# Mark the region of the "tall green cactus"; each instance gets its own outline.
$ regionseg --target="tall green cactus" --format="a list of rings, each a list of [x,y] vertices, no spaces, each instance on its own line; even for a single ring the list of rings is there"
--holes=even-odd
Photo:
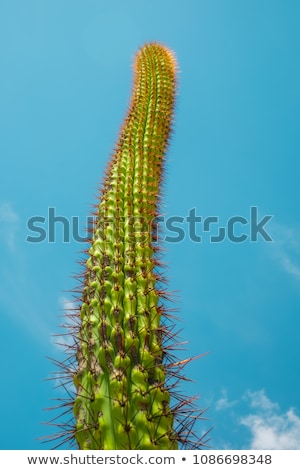
[[[170,449],[199,447],[203,442],[195,437],[192,430],[195,420],[201,416],[201,412],[195,415],[192,404],[194,399],[183,397],[176,390],[177,383],[182,378],[181,371],[187,361],[177,361],[172,354],[176,340],[171,317],[165,304],[166,292],[161,286],[163,280],[159,272],[160,265],[157,246],[157,225],[155,219],[158,214],[159,194],[165,155],[171,130],[176,92],[176,61],[172,52],[161,44],[151,43],[141,48],[136,55],[134,67],[135,75],[131,103],[113,156],[110,162],[102,189],[84,267],[79,313],[71,315],[76,324],[73,333],[76,342],[71,349],[71,356],[61,365],[67,377],[72,379],[76,389],[73,400],[67,400],[62,406],[72,407],[76,423],[68,429],[66,425],[59,425],[63,431],[55,436],[76,442],[80,449]]]

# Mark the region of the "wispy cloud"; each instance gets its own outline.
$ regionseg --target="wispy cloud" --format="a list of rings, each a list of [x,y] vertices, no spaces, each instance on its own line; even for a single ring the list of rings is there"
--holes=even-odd
[[[19,226],[19,217],[17,213],[13,209],[10,203],[6,202],[2,202],[4,203],[0,203],[0,237],[6,244],[11,251],[15,251],[15,242],[16,234],[18,230]]]
[[[272,244],[273,254],[275,258],[286,272],[292,276],[296,280],[300,281],[300,228],[294,228],[288,227],[281,225],[276,224],[274,227],[274,244]]]
[[[244,396],[243,398],[250,401],[250,407],[253,408],[259,408],[262,410],[266,411],[270,411],[275,409],[279,409],[279,405],[278,404],[271,401],[266,395],[264,390],[259,390],[261,391],[250,392],[252,391],[247,391]]]
[[[29,267],[30,265],[25,248],[20,242],[19,234],[21,218],[9,201],[0,201],[0,244],[1,256],[0,275],[1,279],[0,292],[1,313],[7,322],[10,328],[12,323],[25,341],[29,338],[33,339],[40,344],[45,344],[45,340],[49,335],[49,326],[47,316],[41,313],[41,305],[43,302],[38,299],[34,277]]]
[[[64,367],[69,367],[73,368],[73,358],[75,361],[76,347],[76,339],[72,333],[72,330],[76,324],[72,319],[72,315],[78,310],[77,306],[71,299],[61,296],[58,301],[61,311],[63,311],[60,333],[51,335],[51,341],[55,348],[55,358],[57,369],[53,376],[56,388],[61,390],[62,394],[67,390],[70,395],[74,393],[75,389],[72,381],[65,380],[64,375]],[[61,368],[57,365],[61,363]],[[64,388],[60,388],[62,384]]]
[[[255,392],[247,392],[244,398],[250,402],[249,406],[256,411],[241,418],[240,423],[248,428],[251,433],[251,442],[248,448],[255,449],[291,450],[300,449],[300,417],[296,415],[295,411],[291,407],[286,413],[281,413],[279,405],[273,402],[268,398],[263,390]]]
[[[72,320],[72,315],[78,310],[76,304],[71,300],[65,297],[60,297],[59,300],[60,309],[63,311],[63,319],[60,330],[62,331],[61,334],[56,334],[51,336],[52,343],[59,349],[65,351],[74,346],[75,340],[72,334],[72,329],[76,324],[74,320]]]
[[[226,389],[222,389],[221,393],[221,397],[220,399],[216,401],[215,406],[216,410],[219,411],[231,408],[237,404],[238,403],[237,400],[231,401],[229,401],[227,391]]]
[[[281,259],[282,264],[286,271],[290,274],[294,276],[298,279],[300,280],[300,266],[299,266],[286,254],[282,254]]]

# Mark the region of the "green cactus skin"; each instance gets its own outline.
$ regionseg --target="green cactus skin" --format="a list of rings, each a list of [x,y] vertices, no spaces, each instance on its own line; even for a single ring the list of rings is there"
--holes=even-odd
[[[155,216],[164,156],[172,120],[175,92],[175,60],[170,51],[156,44],[152,44],[141,49],[137,55],[135,65],[135,81],[132,102],[119,139],[105,182],[87,264],[86,279],[80,316],[82,324],[79,334],[77,357],[79,366],[74,378],[77,394],[74,404],[74,413],[76,421],[76,439],[80,449],[177,449],[176,435],[173,430],[173,415],[170,408],[170,392],[165,388],[166,372],[162,364],[161,311],[156,284],[154,253],[151,236],[153,220]]]
[[[167,324],[169,315],[163,301],[167,294],[160,286],[162,279],[158,273],[160,265],[158,256],[155,218],[158,214],[159,197],[165,156],[170,136],[175,104],[177,67],[174,55],[168,48],[157,43],[149,43],[141,48],[136,55],[134,67],[135,76],[131,103],[104,181],[96,214],[96,221],[91,234],[90,244],[84,266],[79,315],[74,315],[79,327],[74,328],[76,362],[71,367],[67,360],[61,366],[65,371],[65,376],[72,378],[76,391],[71,404],[76,424],[68,431],[62,426],[63,432],[57,436],[77,443],[79,449],[87,450],[140,449],[158,449],[199,448],[201,439],[193,440],[193,424],[202,414],[195,415],[192,405],[194,399],[186,398],[175,392],[175,383],[181,379],[181,370],[187,361],[176,361],[170,351],[174,349],[174,345],[169,343],[174,339],[173,326]],[[71,406],[68,400],[62,406]]]

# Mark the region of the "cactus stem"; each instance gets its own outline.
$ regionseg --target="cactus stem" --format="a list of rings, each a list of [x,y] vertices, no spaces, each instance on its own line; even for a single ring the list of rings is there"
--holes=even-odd
[[[83,258],[77,262],[83,267],[83,274],[72,276],[80,283],[72,292],[79,307],[65,313],[67,322],[64,326],[72,340],[66,344],[66,361],[53,361],[59,371],[55,376],[69,396],[56,407],[61,412],[56,422],[60,431],[49,439],[85,450],[94,449],[157,449],[200,448],[207,445],[207,436],[199,438],[194,434],[194,425],[198,419],[203,419],[203,410],[194,409],[195,397],[189,398],[178,392],[178,387],[186,378],[183,373],[184,367],[196,358],[178,360],[173,352],[181,348],[185,343],[179,341],[174,325],[174,310],[167,305],[176,295],[166,290],[167,279],[161,271],[166,267],[161,259],[162,251],[156,218],[159,212],[166,152],[169,145],[174,112],[177,78],[177,66],[174,54],[166,47],[157,43],[148,43],[137,52],[134,64],[134,80],[131,102],[116,145],[107,168],[97,204],[92,207],[94,224],[88,228],[88,248],[83,251]],[[67,416],[69,411],[72,417],[61,425],[59,421]]]

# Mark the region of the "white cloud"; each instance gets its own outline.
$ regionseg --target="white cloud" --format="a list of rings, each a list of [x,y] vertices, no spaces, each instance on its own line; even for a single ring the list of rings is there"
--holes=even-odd
[[[250,400],[250,407],[255,409],[255,412],[244,417],[240,421],[241,425],[247,426],[251,433],[251,442],[249,448],[254,449],[291,450],[300,449],[300,417],[296,415],[295,411],[291,408],[286,413],[280,413],[280,409],[278,404],[273,402],[268,398],[263,390],[255,392],[247,392],[244,398]]]
[[[78,307],[75,302],[65,297],[59,297],[59,304],[63,312],[61,325],[64,325],[59,329],[63,332],[60,334],[56,334],[51,336],[52,343],[59,349],[64,351],[69,349],[73,347],[75,343],[75,339],[72,333],[72,327],[75,327],[76,325],[75,319],[72,319],[72,315],[73,315],[78,311]],[[64,331],[61,330],[64,329]]]
[[[8,203],[2,203],[0,206],[0,222],[16,222],[19,220],[18,216],[13,210],[10,204]]]
[[[273,254],[275,258],[286,272],[292,276],[297,280],[300,281],[300,228],[291,228],[277,224],[274,227],[274,244],[272,244]]]
[[[73,310],[78,310],[76,303],[72,300],[69,299],[65,297],[60,297],[59,300],[59,304],[64,312],[67,313],[71,313],[75,311]]]
[[[289,256],[285,254],[281,254],[281,261],[283,266],[288,273],[294,276],[300,280],[300,268]]]
[[[229,401],[228,398],[227,391],[226,389],[222,389],[221,394],[222,395],[220,399],[216,401],[215,406],[216,410],[219,411],[230,408],[236,405],[237,403],[237,401]]]
[[[72,329],[76,324],[69,315],[75,314],[78,309],[77,303],[65,297],[60,297],[58,301],[61,311],[63,312],[60,330],[61,333],[51,335],[51,341],[56,349],[56,354],[60,356],[62,359],[57,358],[57,369],[53,376],[57,390],[58,389],[63,385],[61,390],[64,396],[66,390],[72,395],[75,391],[75,387],[71,380],[65,378],[64,365],[66,368],[70,366],[72,370],[76,363],[75,359],[76,351],[76,339],[73,334]],[[73,365],[73,360],[75,361]],[[58,365],[61,364],[61,367]]]
[[[267,411],[275,409],[279,409],[279,405],[278,404],[271,401],[266,395],[264,390],[260,390],[255,392],[247,391],[244,396],[245,399],[250,399],[250,406],[253,408],[259,408],[263,410]]]
[[[16,212],[12,208],[12,207],[9,203],[5,202],[0,204],[0,235],[7,245],[11,251],[15,251],[15,239],[18,228],[19,222],[19,217]]]

